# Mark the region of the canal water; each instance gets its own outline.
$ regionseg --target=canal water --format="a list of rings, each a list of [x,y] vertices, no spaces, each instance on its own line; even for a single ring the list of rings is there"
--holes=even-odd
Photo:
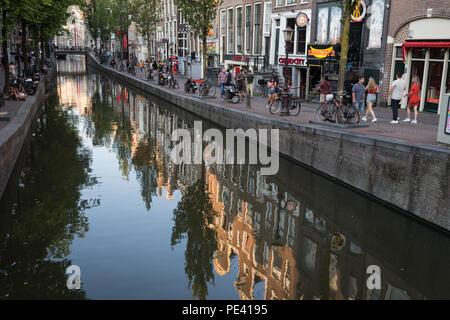
[[[122,84],[86,68],[83,56],[74,56],[58,61],[58,74],[54,92],[48,97],[29,144],[25,149],[0,204],[0,298],[131,299],[423,299],[450,298],[450,236],[421,223],[407,214],[394,210],[283,158],[277,176],[262,176],[258,165],[178,165],[170,162],[171,134],[175,128],[192,128],[197,117],[140,91]],[[80,288],[68,289],[66,269],[72,266],[79,266]],[[204,128],[215,126],[204,122]]]

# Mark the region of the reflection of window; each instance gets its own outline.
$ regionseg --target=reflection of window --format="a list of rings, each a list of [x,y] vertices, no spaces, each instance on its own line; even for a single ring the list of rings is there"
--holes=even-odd
[[[311,271],[315,271],[316,256],[317,244],[311,240],[307,238],[303,238],[302,245],[302,256],[303,262],[306,268],[307,268]]]

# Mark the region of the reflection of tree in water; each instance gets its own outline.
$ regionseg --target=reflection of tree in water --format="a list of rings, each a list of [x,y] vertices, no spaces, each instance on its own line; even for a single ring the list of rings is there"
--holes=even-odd
[[[46,107],[46,120],[41,121],[30,147],[30,151],[17,188],[17,200],[10,213],[8,234],[0,241],[0,290],[3,298],[85,298],[85,292],[81,290],[67,290],[65,270],[72,263],[64,257],[70,253],[70,246],[75,235],[82,237],[88,230],[88,222],[83,211],[99,204],[99,200],[81,200],[81,191],[96,184],[98,180],[90,175],[91,153],[83,147],[76,129],[76,118],[67,111],[58,111],[56,94],[48,99]]]
[[[91,138],[94,146],[111,146],[111,138],[113,130],[113,126],[115,115],[111,106],[106,99],[101,97],[99,92],[97,91],[93,93],[91,100],[91,114],[89,120],[85,121],[85,131],[87,135]]]
[[[156,163],[156,155],[155,153],[156,147],[154,139],[151,138],[150,135],[146,135],[142,140],[140,140],[135,153],[132,159],[133,166],[136,172],[136,177],[141,187],[141,194],[145,203],[147,210],[150,210],[152,198],[157,192],[157,179],[158,175]]]
[[[178,206],[174,211],[171,245],[173,246],[180,243],[183,239],[187,238],[185,257],[185,272],[189,280],[189,288],[192,289],[193,298],[205,299],[208,293],[207,283],[211,282],[214,286],[214,278],[212,260],[214,252],[217,248],[216,233],[208,226],[213,223],[213,219],[216,214],[211,203],[205,182],[204,174],[202,178],[198,179],[196,183],[186,189]]]

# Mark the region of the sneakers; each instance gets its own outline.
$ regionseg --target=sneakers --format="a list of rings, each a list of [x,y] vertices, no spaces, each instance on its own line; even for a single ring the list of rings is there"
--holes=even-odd
[[[367,122],[367,119],[364,115],[361,120]]]
[[[372,123],[377,122],[377,118],[373,118],[375,119],[372,119],[371,123],[372,121]]]
[[[398,124],[398,120],[393,120],[389,123],[394,124]]]
[[[411,123],[413,124],[417,124],[417,121],[416,120],[412,120]]]
[[[410,118],[406,118],[402,121],[405,122],[411,122],[411,119]]]

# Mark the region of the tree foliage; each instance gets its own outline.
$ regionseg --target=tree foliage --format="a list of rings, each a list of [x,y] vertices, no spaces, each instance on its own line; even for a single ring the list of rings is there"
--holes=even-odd
[[[133,20],[135,22],[138,33],[146,40],[147,44],[148,55],[150,55],[151,45],[151,38],[155,33],[156,25],[157,21],[161,18],[161,2],[158,0],[132,0],[130,9],[132,14]]]
[[[211,24],[216,17],[217,13],[217,8],[224,0],[174,0],[174,4],[175,3],[188,24],[196,31],[202,41],[204,49],[203,52],[203,77],[206,78],[206,65],[207,55],[206,44],[207,38],[211,28]]]

